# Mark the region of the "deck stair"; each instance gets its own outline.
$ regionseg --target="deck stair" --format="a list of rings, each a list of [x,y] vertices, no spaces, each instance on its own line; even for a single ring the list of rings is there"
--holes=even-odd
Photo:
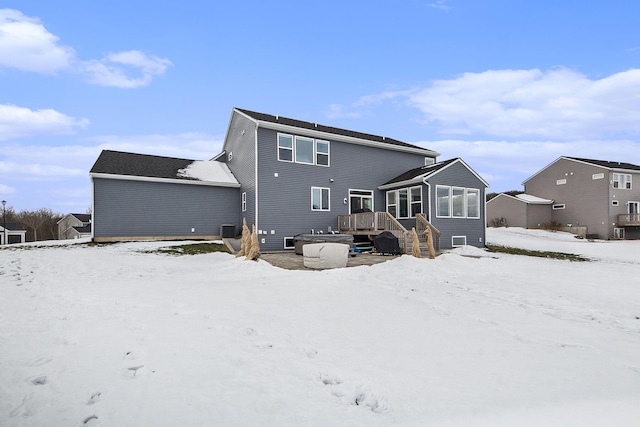
[[[412,243],[413,237],[411,231],[406,229],[401,223],[387,212],[365,212],[338,216],[338,229],[340,233],[356,235],[367,235],[371,241],[379,234],[385,231],[393,233],[398,239],[400,247],[403,253],[411,253]],[[439,253],[440,245],[440,233],[426,218],[425,214],[418,214],[416,217],[416,230],[420,243],[421,253],[428,254],[426,239],[427,239],[426,229],[430,228],[432,234],[435,251]]]

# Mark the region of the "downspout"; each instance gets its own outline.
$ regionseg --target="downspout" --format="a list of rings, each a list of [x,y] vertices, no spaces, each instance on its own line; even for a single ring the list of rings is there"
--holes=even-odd
[[[94,232],[95,234],[95,184],[93,176],[90,173],[91,187],[92,196],[91,203],[91,240],[93,241],[95,237]]]
[[[258,133],[259,123],[256,123],[254,134],[254,157],[255,155],[254,164],[254,176],[255,188],[254,192],[255,192],[254,198],[255,208],[255,225],[257,231],[259,228],[258,222],[259,206],[259,193],[258,188],[259,184],[258,179],[258,157],[259,159],[258,150]]]
[[[428,216],[427,220],[431,223],[432,216],[431,215],[431,209],[432,205],[431,200],[431,188],[430,183],[425,179],[427,178],[423,178],[423,183],[426,185],[427,189],[427,195],[428,211]]]

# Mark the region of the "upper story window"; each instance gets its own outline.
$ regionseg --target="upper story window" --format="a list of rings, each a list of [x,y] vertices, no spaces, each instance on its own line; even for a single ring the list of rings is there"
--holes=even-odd
[[[278,160],[280,161],[293,162],[293,136],[284,134],[278,134]]]
[[[301,164],[325,166],[328,167],[330,164],[330,145],[329,141],[319,140],[307,137],[290,135],[279,133],[277,138],[278,142],[278,161],[293,162]]]
[[[625,174],[613,173],[613,188],[626,189],[631,189],[632,187],[632,175],[628,174]]]

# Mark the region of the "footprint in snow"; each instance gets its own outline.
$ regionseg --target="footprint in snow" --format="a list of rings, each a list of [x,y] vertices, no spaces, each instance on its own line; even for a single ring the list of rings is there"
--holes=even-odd
[[[48,383],[47,378],[44,374],[43,376],[40,376],[30,381],[34,385],[43,385]]]
[[[92,394],[90,398],[87,402],[87,405],[92,405],[96,403],[100,400],[101,396],[101,392],[97,392],[93,394]]]

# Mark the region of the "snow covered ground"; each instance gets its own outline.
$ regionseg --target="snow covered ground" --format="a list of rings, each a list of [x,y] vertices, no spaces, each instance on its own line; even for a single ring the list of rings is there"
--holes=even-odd
[[[125,243],[101,246],[73,245],[0,249],[0,426],[564,426],[638,426],[640,410],[640,241],[587,242],[567,234],[509,228],[487,230],[489,243],[580,254],[593,258],[592,262],[574,262],[498,254],[463,247],[432,260],[404,256],[375,266],[323,271],[285,271],[262,261],[250,262],[221,253],[179,257],[145,252],[168,243]]]

